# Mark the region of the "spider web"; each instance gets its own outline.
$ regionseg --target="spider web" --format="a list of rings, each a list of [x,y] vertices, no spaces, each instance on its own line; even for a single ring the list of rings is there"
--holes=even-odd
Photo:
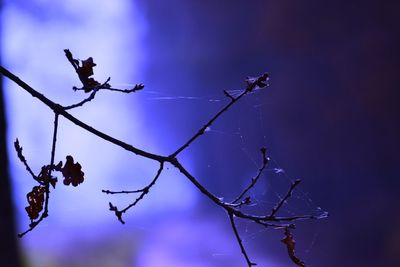
[[[207,156],[206,160],[200,160],[202,167],[209,170],[198,173],[203,174],[218,173],[219,187],[209,179],[203,180],[199,177],[211,191],[221,196],[227,201],[233,200],[243,188],[247,186],[255,175],[261,164],[261,158],[260,147],[266,147],[270,162],[255,187],[250,190],[247,195],[251,197],[251,204],[242,210],[261,215],[267,213],[285,196],[290,184],[296,179],[290,174],[296,170],[287,171],[274,155],[274,151],[268,149],[271,145],[269,132],[273,126],[269,124],[265,109],[267,93],[260,90],[256,90],[227,112],[217,121],[207,129],[205,134],[191,146],[189,154],[195,155],[199,150],[206,150],[206,154],[219,153],[214,145],[222,140],[227,141],[222,145],[229,147],[228,151],[233,153],[220,157]],[[174,95],[166,94],[160,91],[144,91],[145,99],[151,102],[171,102],[178,106],[182,104],[192,103],[205,107],[221,107],[229,100],[223,95],[222,91],[214,94],[202,95]],[[311,214],[317,217],[325,213],[313,200],[310,193],[304,190],[301,185],[294,190],[291,197],[284,204],[278,215],[284,216],[307,215]],[[269,234],[273,230],[256,226],[250,222],[238,222],[244,244],[252,248],[263,247]],[[319,235],[318,224],[312,223],[308,227],[306,223],[300,222],[295,234],[305,227],[309,228],[307,236],[297,240],[299,245],[296,250],[300,257],[307,262],[312,256],[312,252]],[[218,169],[220,165],[227,166],[233,162],[241,162],[240,167],[235,167],[231,172]],[[232,186],[223,186],[230,183],[232,178],[232,172],[239,174]],[[216,250],[212,257],[232,256]],[[238,96],[242,90],[228,90],[229,94],[234,97]],[[283,247],[276,246],[276,239],[270,241],[273,245],[284,251]],[[214,147],[210,150],[206,149],[207,146]],[[260,246],[252,245],[253,242]],[[302,182],[307,182],[307,178]],[[282,234],[280,230],[278,236]]]

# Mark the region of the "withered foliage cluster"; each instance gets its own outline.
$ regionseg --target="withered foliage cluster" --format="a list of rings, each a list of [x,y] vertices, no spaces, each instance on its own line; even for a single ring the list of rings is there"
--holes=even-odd
[[[27,194],[28,205],[25,209],[31,221],[29,229],[18,235],[21,237],[38,225],[44,218],[48,216],[48,202],[50,190],[50,185],[54,190],[58,181],[57,177],[53,175],[53,171],[61,173],[64,178],[63,184],[67,186],[71,184],[76,187],[77,186],[84,181],[84,174],[81,169],[81,166],[78,162],[74,163],[73,157],[69,155],[66,158],[64,166],[61,160],[57,165],[54,165],[54,153],[52,153],[51,163],[47,165],[42,166],[41,170],[38,175],[35,175],[28,164],[22,152],[22,148],[19,143],[18,138],[14,143],[14,147],[20,160],[25,166],[27,170],[38,184],[32,188],[31,192]]]
[[[92,57],[85,60],[75,59],[70,51],[65,49],[65,56],[76,72],[83,87],[73,87],[74,91],[82,90],[89,95],[81,101],[68,106],[63,106],[50,100],[3,67],[0,67],[0,73],[11,80],[51,109],[54,113],[54,124],[50,164],[44,164],[38,175],[32,171],[22,153],[22,149],[17,138],[14,144],[18,157],[34,180],[37,183],[27,195],[28,204],[26,211],[31,221],[28,230],[18,235],[21,237],[35,228],[42,220],[48,216],[49,198],[50,190],[55,189],[58,179],[54,172],[63,177],[63,184],[77,186],[85,180],[81,165],[78,162],[74,163],[73,156],[67,155],[65,165],[61,161],[55,165],[55,155],[57,139],[58,121],[60,116],[72,122],[77,126],[110,143],[142,157],[159,162],[159,167],[149,184],[140,189],[127,191],[120,191],[102,190],[107,194],[132,194],[136,196],[132,203],[122,209],[110,202],[109,208],[121,223],[126,223],[123,219],[123,214],[140,202],[148,194],[159,178],[164,169],[165,164],[167,163],[178,169],[199,191],[216,205],[226,211],[231,227],[247,266],[257,265],[250,258],[243,244],[236,222],[239,219],[257,224],[261,227],[283,230],[284,237],[282,241],[286,247],[291,261],[298,266],[305,266],[304,262],[295,255],[295,241],[291,232],[295,227],[294,222],[298,220],[326,218],[328,214],[324,212],[317,214],[300,214],[287,217],[277,215],[281,209],[290,198],[294,190],[299,185],[300,180],[292,181],[286,193],[276,204],[272,206],[270,211],[266,211],[262,214],[254,214],[245,212],[242,208],[251,204],[252,200],[249,193],[256,185],[268,165],[269,161],[266,148],[260,148],[261,160],[260,167],[247,186],[238,193],[237,197],[230,201],[225,201],[208,190],[180,162],[178,156],[196,140],[205,133],[210,126],[234,104],[247,95],[268,87],[269,74],[265,73],[256,77],[248,77],[245,81],[245,87],[239,94],[234,96],[224,89],[223,93],[227,98],[227,103],[208,121],[203,125],[185,142],[172,153],[168,155],[160,155],[145,151],[124,142],[94,128],[86,124],[69,113],[68,110],[80,107],[94,99],[96,94],[102,90],[107,90],[125,93],[131,93],[144,89],[144,84],[137,84],[133,88],[123,89],[114,88],[109,84],[110,78],[101,83],[93,78],[94,73],[93,69],[96,65]]]

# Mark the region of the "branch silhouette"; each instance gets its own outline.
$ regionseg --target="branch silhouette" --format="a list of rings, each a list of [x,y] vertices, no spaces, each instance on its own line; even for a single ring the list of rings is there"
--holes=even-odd
[[[159,162],[159,167],[154,177],[148,185],[140,189],[119,191],[101,190],[106,194],[138,194],[135,200],[125,208],[121,209],[109,202],[109,208],[121,223],[126,223],[123,219],[123,214],[143,200],[160,177],[164,169],[165,163],[169,163],[176,168],[206,197],[218,206],[226,211],[237,242],[248,266],[256,265],[250,258],[242,242],[236,223],[237,219],[251,221],[263,227],[278,229],[283,229],[287,238],[285,242],[291,259],[296,265],[305,266],[303,262],[294,256],[294,241],[290,229],[295,229],[293,221],[308,219],[321,219],[329,216],[325,211],[320,214],[303,214],[286,217],[278,217],[278,213],[291,196],[300,181],[296,180],[290,185],[287,193],[272,209],[270,213],[260,215],[242,212],[241,207],[251,204],[251,199],[248,193],[255,186],[269,162],[266,148],[261,148],[262,159],[260,167],[255,177],[251,179],[250,184],[240,192],[233,201],[227,202],[218,197],[201,184],[179,161],[178,155],[204,134],[206,130],[210,126],[242,98],[256,90],[267,88],[269,75],[265,73],[257,77],[246,78],[246,87],[236,97],[223,90],[228,102],[215,115],[202,126],[198,130],[170,155],[161,155],[149,152],[124,142],[94,128],[67,112],[69,110],[83,106],[94,99],[96,94],[102,90],[107,90],[125,93],[136,92],[144,88],[144,84],[138,84],[130,89],[123,89],[113,88],[110,84],[110,77],[104,83],[100,83],[93,78],[93,69],[96,65],[91,57],[82,61],[75,59],[69,49],[64,49],[65,55],[77,74],[82,84],[82,88],[73,87],[74,91],[81,90],[90,95],[78,103],[67,106],[63,106],[54,102],[30,86],[5,68],[0,65],[0,73],[36,98],[53,111],[55,115],[50,163],[42,167],[42,171],[36,176],[29,166],[22,153],[22,149],[17,138],[14,144],[18,157],[24,165],[28,172],[39,185],[35,186],[27,196],[29,206],[25,208],[31,220],[28,230],[19,234],[19,238],[31,231],[41,223],[49,215],[49,197],[51,190],[55,188],[58,179],[51,174],[55,172],[60,172],[64,178],[64,185],[70,185],[77,186],[84,181],[84,175],[78,162],[74,163],[73,156],[66,155],[66,162],[64,166],[61,161],[55,166],[55,157],[57,138],[58,121],[60,116],[70,121],[79,127],[104,140],[139,156]]]

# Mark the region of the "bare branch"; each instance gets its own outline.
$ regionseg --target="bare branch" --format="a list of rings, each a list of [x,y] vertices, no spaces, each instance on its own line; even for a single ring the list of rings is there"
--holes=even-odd
[[[66,57],[73,67],[79,76],[78,71],[79,65],[79,61],[73,58],[73,56],[69,49],[66,49],[64,50],[65,54]]]
[[[75,104],[68,106],[63,107],[64,110],[67,110],[82,106],[86,103],[94,99],[95,96],[99,89],[94,89],[90,95],[85,99]]]
[[[229,206],[235,208],[239,208],[245,205],[250,205],[251,203],[251,199],[248,195],[246,198],[237,203],[233,202],[229,203],[230,202],[225,202],[224,205]]]
[[[97,91],[101,89],[120,92],[125,93],[129,93],[138,91],[144,88],[144,84],[137,84],[131,89],[122,89],[112,88],[108,82],[110,81],[110,77],[102,84],[101,84],[93,78],[90,77],[94,74],[93,69],[96,65],[93,61],[93,57],[90,57],[86,60],[79,60],[74,58],[69,49],[64,49],[65,55],[75,70],[78,75],[79,80],[82,82],[83,86],[82,88],[73,87],[73,91],[82,90],[87,93],[91,91]],[[65,109],[68,109],[83,105],[85,103],[93,99],[96,93],[94,93],[88,98],[79,103]]]
[[[109,88],[103,87],[99,89],[104,90],[115,91],[125,93],[130,93],[138,91],[143,89],[144,87],[145,86],[141,83],[138,83],[140,84],[136,84],[132,89],[125,89],[111,88],[111,87]]]
[[[58,120],[59,116],[58,113],[55,113],[54,126],[53,133],[52,146],[51,155],[50,166],[54,165],[55,152],[56,148],[57,137],[58,125]]]
[[[231,95],[228,91],[224,90],[225,95],[231,101],[224,106],[190,138],[174,152],[168,156],[159,155],[142,150],[104,133],[86,124],[70,114],[67,110],[82,106],[94,99],[99,90],[107,90],[125,93],[135,92],[144,88],[144,84],[137,84],[131,89],[118,89],[110,87],[110,77],[102,84],[91,78],[95,64],[91,57],[82,61],[75,59],[70,51],[66,48],[65,55],[77,74],[83,85],[81,88],[72,87],[76,90],[83,90],[90,95],[78,103],[64,107],[52,101],[31,87],[12,73],[0,66],[0,73],[7,77],[51,109],[55,115],[50,165],[44,165],[38,177],[34,174],[28,165],[17,140],[14,144],[19,158],[23,163],[30,174],[40,185],[33,188],[27,196],[30,205],[26,208],[31,220],[29,229],[18,235],[21,237],[35,228],[42,220],[48,216],[48,208],[50,189],[50,185],[55,186],[57,179],[51,176],[52,170],[62,172],[64,178],[64,184],[76,186],[82,182],[84,177],[79,162],[74,163],[72,156],[67,156],[67,162],[63,168],[61,162],[54,166],[57,137],[58,121],[60,115],[82,128],[104,140],[142,157],[158,161],[160,166],[156,174],[150,183],[141,189],[128,191],[127,190],[119,191],[101,190],[107,194],[139,194],[131,204],[120,210],[110,202],[109,209],[114,212],[119,221],[123,223],[122,215],[141,201],[154,185],[161,175],[165,163],[170,163],[176,168],[204,195],[214,203],[227,212],[235,236],[242,253],[249,267],[257,265],[249,259],[235,222],[235,217],[256,223],[264,227],[272,227],[276,229],[285,229],[286,239],[282,240],[287,246],[291,260],[300,266],[301,261],[296,262],[294,254],[294,241],[289,230],[295,227],[293,222],[297,220],[326,218],[329,214],[325,213],[317,215],[298,215],[286,217],[275,217],[283,205],[291,196],[294,189],[300,183],[300,179],[293,182],[285,196],[278,202],[269,215],[259,215],[242,212],[240,208],[251,203],[250,197],[245,195],[256,185],[267,165],[269,160],[265,148],[261,148],[262,158],[262,163],[255,177],[251,179],[250,184],[231,202],[225,202],[207,189],[178,161],[177,155],[188,147],[198,138],[223,114],[227,111],[244,96],[267,86],[269,77],[267,73],[257,77],[250,77],[246,79],[246,87],[236,96]]]
[[[329,215],[327,213],[323,213],[320,215],[302,215],[286,217],[279,217],[268,215],[262,215],[264,216],[249,214],[245,213],[232,206],[232,203],[223,202],[220,198],[216,196],[208,190],[192,175],[181,165],[179,161],[175,159],[176,160],[169,161],[172,165],[179,169],[181,173],[187,177],[199,191],[207,197],[217,205],[225,209],[228,213],[231,212],[237,217],[254,221],[282,222],[301,220],[308,219],[320,219],[325,218]]]
[[[229,219],[237,241],[240,247],[242,253],[249,267],[257,265],[256,263],[252,262],[251,262],[241,239],[235,223],[233,213],[229,212],[228,213]]]
[[[224,95],[230,99],[232,101],[234,101],[234,97],[226,90],[223,90]]]
[[[82,106],[86,103],[94,99],[94,98],[96,94],[102,87],[107,85],[110,80],[110,76],[103,84],[93,89],[92,93],[85,99],[75,104],[69,106],[63,107],[65,111],[66,110],[67,110]],[[81,89],[77,89],[79,88],[74,87],[74,90],[79,90]]]
[[[22,233],[18,234],[18,237],[22,237],[26,234],[31,231],[37,226],[38,226],[43,219],[47,217],[48,217],[48,208],[50,189],[51,180],[49,180],[45,182],[45,195],[44,210],[37,221],[32,220],[29,226],[29,229]],[[50,166],[54,166],[54,162],[56,145],[57,138],[58,122],[58,118],[59,116],[56,112],[55,115],[53,133],[52,146],[51,153]],[[47,175],[51,176],[51,172],[53,169],[53,167],[49,168],[49,174]],[[37,182],[42,183],[42,180]]]
[[[255,220],[254,222],[265,227],[266,228],[283,229],[287,228],[294,229],[295,229],[295,224],[292,223],[288,224],[283,224],[269,223],[261,221],[259,221]]]
[[[269,160],[269,159],[266,155],[266,149],[264,146],[262,149],[261,147],[262,158],[263,156],[262,165],[258,171],[257,175],[253,178],[252,178],[251,182],[241,193],[232,203],[236,203],[253,187],[254,187],[263,172],[268,164]]]
[[[169,156],[174,158],[181,152],[185,149],[194,141],[205,132],[207,128],[211,126],[213,122],[219,118],[223,114],[234,104],[244,96],[252,91],[256,88],[263,88],[268,86],[267,82],[269,75],[267,73],[255,78],[250,78],[246,79],[247,85],[246,89],[235,98],[225,91],[224,93],[232,100],[225,106],[213,117],[205,124],[184,144],[173,153]]]
[[[141,193],[136,199],[136,200],[125,208],[121,210],[120,210],[110,202],[109,204],[110,208],[110,210],[115,212],[115,214],[120,222],[124,224],[125,223],[122,218],[122,214],[129,210],[131,208],[135,206],[139,201],[143,199],[145,195],[149,193],[149,191],[154,185],[158,179],[164,167],[164,162],[161,162],[158,170],[155,176],[151,182],[145,187],[143,189],[137,190],[136,189],[135,193]],[[103,190],[104,193],[112,194],[115,193],[108,190]]]
[[[146,187],[138,190],[126,191],[127,190],[118,191],[102,190],[103,193],[110,194],[126,194],[139,193],[144,191]]]
[[[213,122],[217,119],[225,112],[235,103],[245,95],[249,92],[245,89],[239,96],[233,99],[224,107],[213,117],[196,132],[190,139],[173,153],[169,156],[171,157],[175,157],[181,152],[185,149],[194,141],[200,136],[204,134],[207,128],[211,126]]]
[[[25,158],[22,153],[22,148],[19,143],[19,141],[17,138],[15,142],[14,141],[14,146],[17,153],[17,155],[20,160],[24,165],[29,174],[33,177],[34,180],[38,181],[37,177],[36,176],[31,169],[28,164]]]
[[[47,98],[45,96],[34,89],[16,76],[4,68],[5,67],[0,66],[0,73],[2,74],[17,84],[23,89],[39,100],[55,112],[64,117],[73,123],[82,128],[103,139],[137,155],[154,160],[159,161],[166,161],[167,157],[159,155],[144,151],[122,141],[108,135],[84,123],[66,111],[65,111],[63,107]]]
[[[269,217],[273,218],[275,215],[286,201],[291,197],[292,193],[295,188],[301,181],[302,180],[298,179],[293,182],[292,182],[288,191],[286,194],[280,201],[272,210],[271,215],[270,213]]]
[[[267,73],[265,73],[260,76],[256,77],[248,77],[246,80],[247,85],[246,90],[247,92],[251,92],[256,89],[259,88],[263,88],[269,86],[268,82],[269,78],[269,74]]]

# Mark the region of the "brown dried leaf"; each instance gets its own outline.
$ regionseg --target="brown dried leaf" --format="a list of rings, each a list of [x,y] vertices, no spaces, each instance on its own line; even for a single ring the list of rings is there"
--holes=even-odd
[[[44,186],[34,186],[32,190],[32,191],[27,194],[27,200],[29,204],[25,209],[27,211],[28,215],[31,220],[34,220],[38,218],[40,213],[43,209],[44,202],[45,198],[46,187]]]
[[[290,231],[288,227],[286,227],[284,232],[285,238],[281,240],[285,245],[286,245],[289,256],[294,263],[299,266],[304,267],[306,266],[304,262],[295,256],[295,241],[293,238],[293,236]]]
[[[268,85],[269,75],[268,73],[264,73],[263,75],[256,77],[248,77],[246,80],[247,86],[246,90],[249,92],[250,92],[257,88],[261,89],[267,87]]]
[[[79,78],[83,85],[82,89],[86,92],[89,92],[96,88],[96,87],[101,85],[100,83],[90,76],[94,75],[93,69],[96,65],[94,62],[92,57],[87,58],[89,59],[83,60],[79,60],[74,58],[71,52],[67,49],[64,50],[66,56],[68,60],[72,65],[77,73]]]
[[[55,187],[57,182],[57,178],[52,176],[51,175],[51,170],[56,169],[58,165],[53,167],[50,165],[46,165],[42,167],[41,171],[38,176],[38,181],[43,183],[46,184],[50,183],[51,184],[54,189]]]
[[[77,71],[79,78],[81,81],[83,85],[83,90],[84,88],[85,92],[89,92],[95,88],[97,86],[101,84],[93,78],[89,77],[94,74],[93,69],[93,67],[97,65],[93,62],[93,58],[89,57],[88,59],[84,60],[82,60],[82,66],[78,66]]]
[[[78,162],[74,163],[74,160],[72,156],[68,155],[66,158],[66,162],[64,166],[61,171],[64,177],[64,179],[63,184],[67,185],[71,184],[76,187],[77,186],[84,181],[84,172],[81,171],[81,166]]]
[[[93,62],[93,58],[91,57],[87,58],[89,59],[83,60],[82,61],[82,66],[80,67],[78,67],[78,74],[83,76],[87,78],[88,77],[94,74],[93,69],[94,65],[95,66],[97,65]]]

